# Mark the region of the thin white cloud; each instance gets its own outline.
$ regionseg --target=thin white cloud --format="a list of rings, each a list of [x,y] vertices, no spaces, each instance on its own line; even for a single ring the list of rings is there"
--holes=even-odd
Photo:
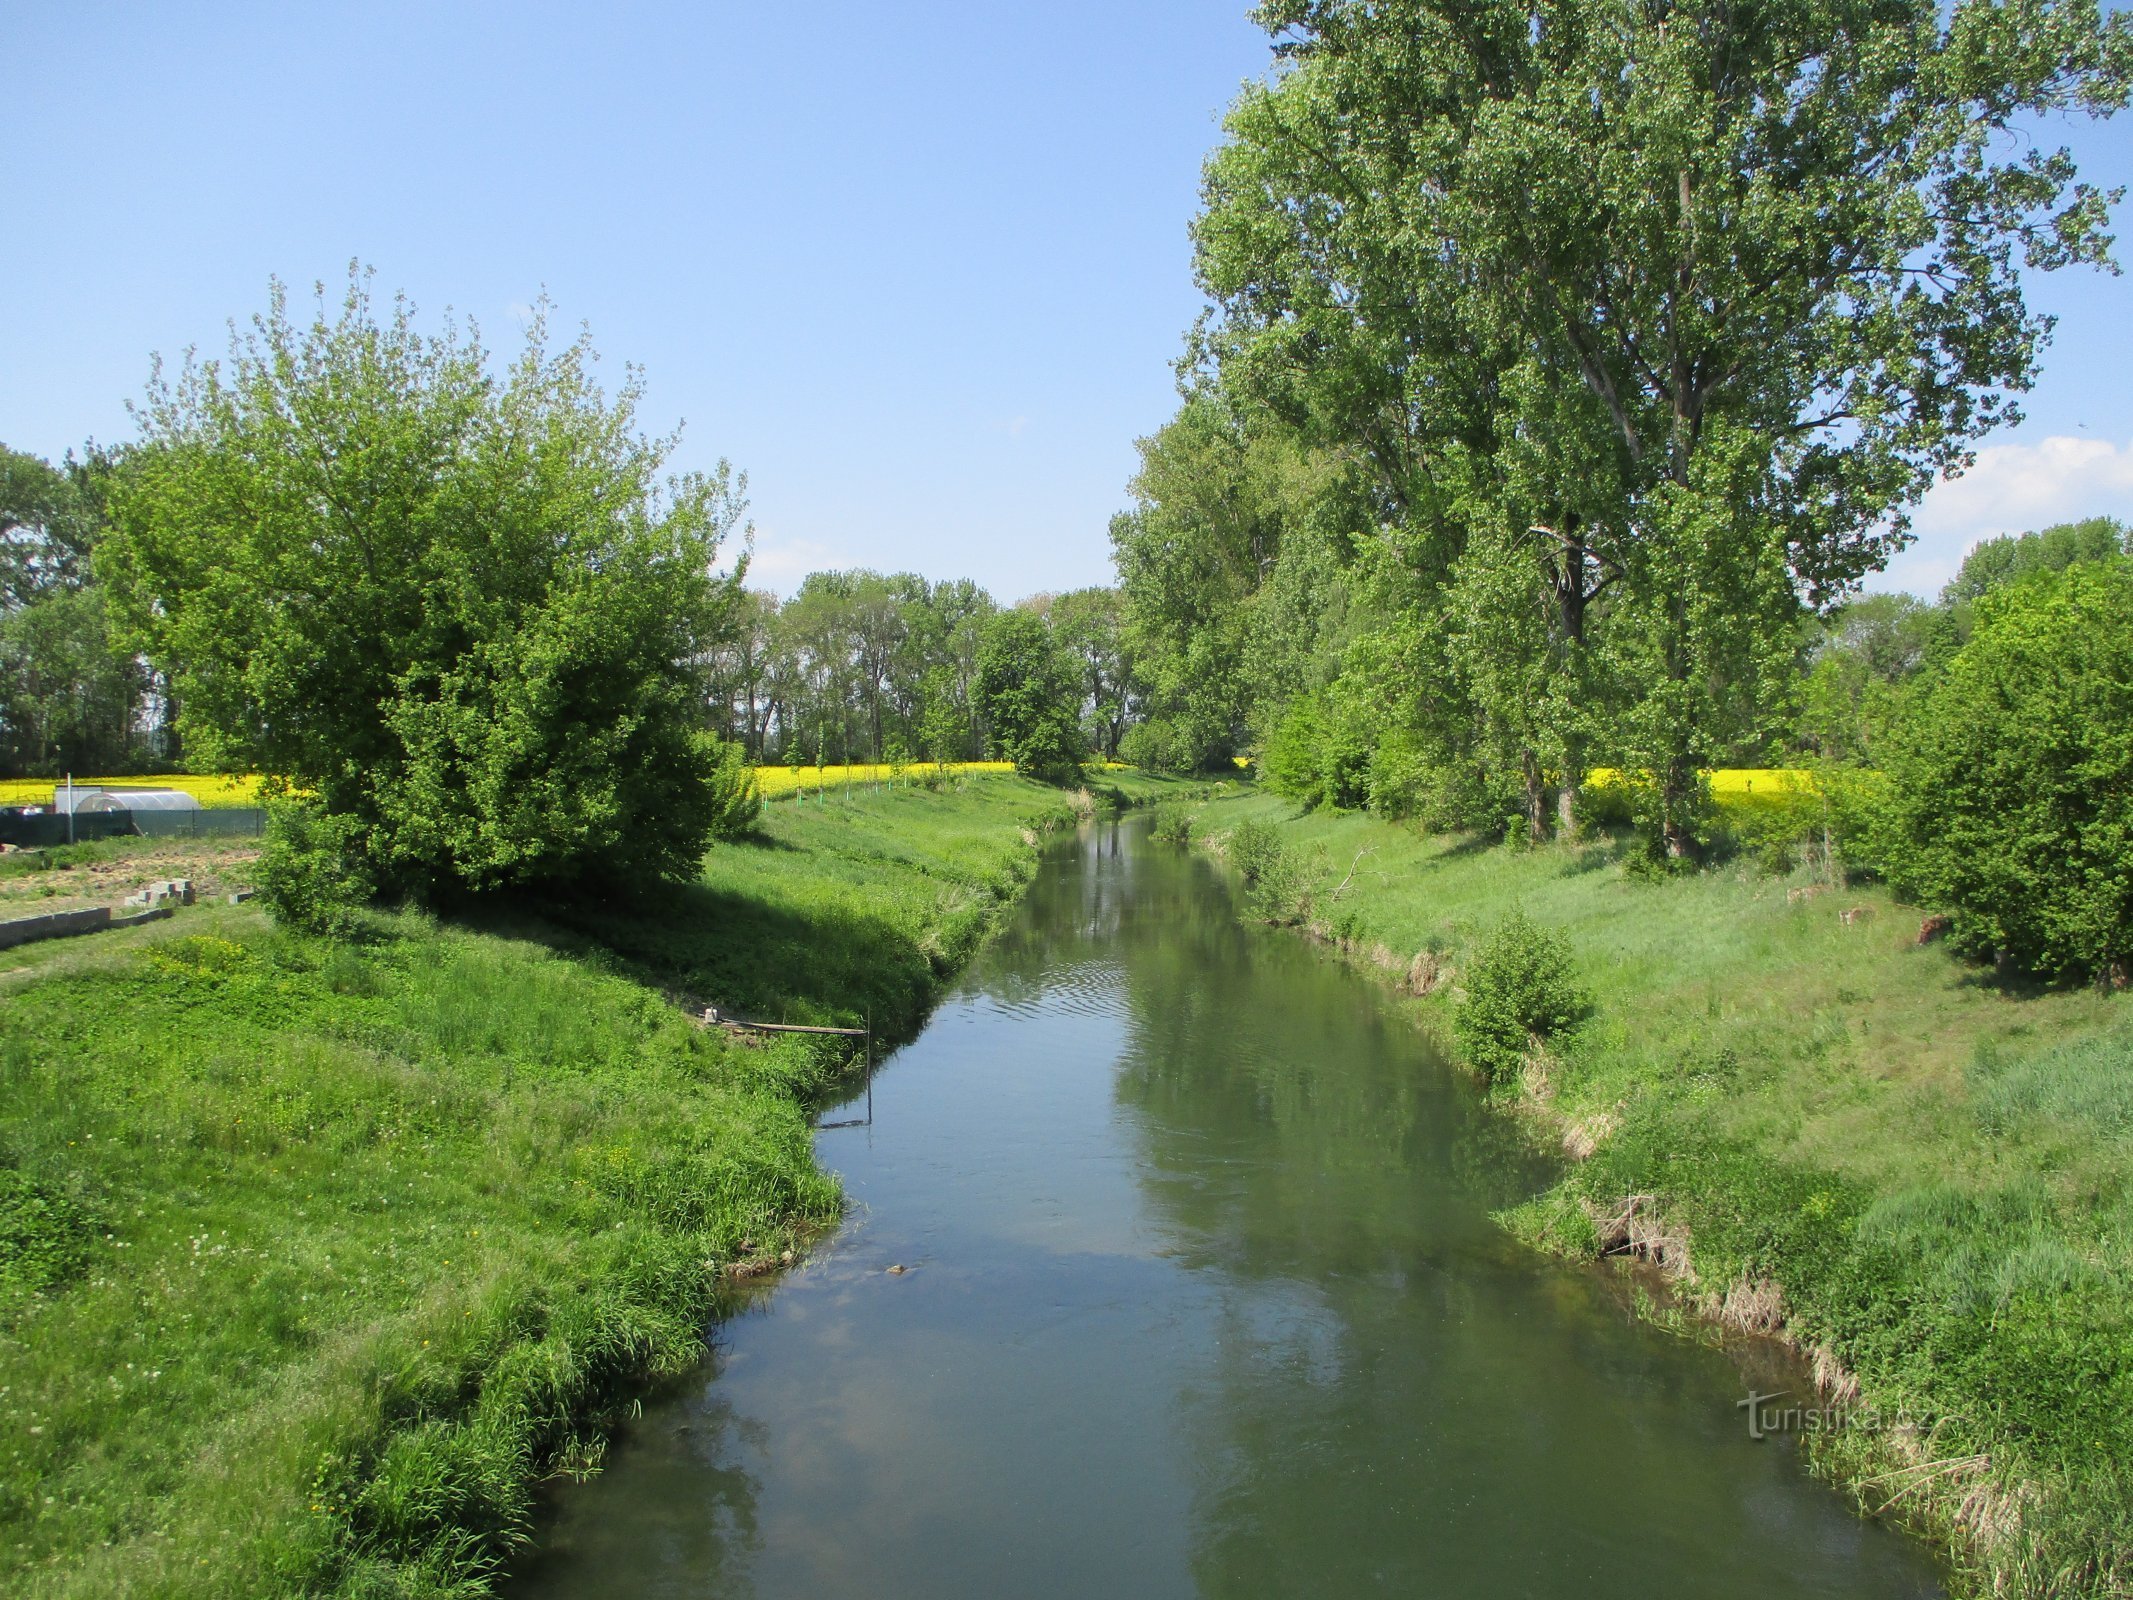
[[[2111,515],[2133,521],[2133,440],[2121,443],[2059,434],[2032,444],[1995,445],[1979,450],[1976,463],[1962,477],[1941,481],[1926,496],[1912,519],[1917,541],[1867,585],[1875,590],[1906,590],[1931,598],[1954,576],[1967,552],[1981,540],[2096,515]]]

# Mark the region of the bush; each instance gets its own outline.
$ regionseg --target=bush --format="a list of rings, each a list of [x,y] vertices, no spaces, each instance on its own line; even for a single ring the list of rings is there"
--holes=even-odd
[[[1127,764],[1149,772],[1170,773],[1185,771],[1188,763],[1175,730],[1167,720],[1151,719],[1128,728],[1120,740],[1119,758]]]
[[[1231,835],[1226,855],[1242,881],[1246,911],[1256,920],[1288,925],[1300,921],[1307,907],[1299,868],[1272,825],[1253,820],[1241,822]]]
[[[281,799],[269,804],[264,848],[256,867],[256,885],[261,899],[277,922],[315,933],[345,937],[356,929],[359,909],[375,896],[376,882],[359,824],[349,815],[325,811],[308,802]]]
[[[1327,695],[1296,698],[1287,708],[1268,739],[1261,765],[1267,785],[1277,793],[1297,800],[1308,807],[1353,808],[1368,801],[1372,751],[1368,730],[1355,725]]]
[[[1426,829],[1442,832],[1472,829],[1484,825],[1492,814],[1493,800],[1479,767],[1461,760],[1418,733],[1397,728],[1383,732],[1371,754],[1368,775],[1368,802],[1377,813],[1393,820],[1413,819]]]
[[[2009,586],[1977,601],[1977,631],[1930,683],[1895,734],[1888,763],[1892,786],[1880,864],[1901,891],[1951,917],[1951,939],[1971,953],[2003,954],[2025,970],[2054,978],[2120,972],[2133,960],[2133,561],[2089,563]]]
[[[1185,844],[1191,840],[1192,814],[1183,804],[1165,803],[1155,808],[1149,836],[1157,842]]]
[[[729,742],[721,745],[717,764],[709,777],[709,833],[715,839],[731,839],[741,837],[753,829],[760,818],[763,802],[760,784],[741,744]]]
[[[1494,1083],[1515,1077],[1533,1040],[1549,1038],[1575,1025],[1589,1011],[1590,997],[1573,981],[1573,960],[1566,940],[1514,910],[1486,941],[1466,980],[1466,997],[1455,1017],[1454,1032],[1469,1061]]]
[[[707,731],[700,668],[731,629],[743,599],[738,579],[715,568],[744,516],[741,484],[722,464],[711,476],[663,474],[667,442],[638,433],[634,380],[612,397],[596,387],[586,341],[553,351],[537,318],[521,355],[499,373],[482,347],[455,331],[424,337],[404,302],[382,313],[359,274],[340,309],[299,324],[277,286],[270,309],[222,363],[189,362],[176,381],[157,380],[140,412],[144,437],[117,475],[98,570],[142,654],[172,666],[179,727],[189,754],[218,770],[274,773],[353,824],[381,886],[425,900],[488,887],[692,877],[732,795],[717,792],[725,750]]]

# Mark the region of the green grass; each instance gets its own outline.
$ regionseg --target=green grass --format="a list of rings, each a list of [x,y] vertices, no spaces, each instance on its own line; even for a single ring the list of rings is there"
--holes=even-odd
[[[477,1593],[530,1530],[538,1480],[596,1465],[609,1423],[651,1379],[690,1367],[728,1269],[796,1249],[838,1214],[839,1194],[812,1162],[809,1111],[849,1064],[824,1046],[789,1039],[757,1047],[693,1025],[672,998],[709,999],[751,1014],[915,1026],[940,977],[967,954],[1031,869],[1033,830],[1061,817],[1061,796],[1009,778],[774,812],[761,840],[713,851],[701,883],[622,906],[498,906],[452,922],[380,912],[368,941],[343,945],[279,931],[252,907],[205,906],[149,928],[9,951],[0,980],[0,1591],[31,1596]]]
[[[1806,875],[1766,879],[1741,863],[1651,883],[1625,874],[1615,842],[1518,852],[1418,834],[1361,816],[1312,814],[1259,794],[1201,806],[1192,833],[1217,838],[1248,819],[1276,825],[1301,878],[1313,931],[1388,975],[1446,974],[1422,1005],[1447,1025],[1460,1001],[1459,972],[1512,907],[1566,936],[1597,1013],[1497,1094],[1592,1158],[1567,1167],[1560,1186],[1508,1220],[1531,1239],[1573,1252],[1598,1248],[1593,1222],[1632,1195],[1654,1196],[1706,1296],[1765,1279],[1782,1286],[1791,1334],[1838,1357],[1877,1408],[1918,1419],[1921,1434],[1840,1433],[1820,1443],[1822,1465],[1946,1544],[1965,1587],[2028,1595],[2118,1594],[2133,1586],[2133,999],[2006,984],[1918,939],[1921,915],[1874,888],[1823,890]]]

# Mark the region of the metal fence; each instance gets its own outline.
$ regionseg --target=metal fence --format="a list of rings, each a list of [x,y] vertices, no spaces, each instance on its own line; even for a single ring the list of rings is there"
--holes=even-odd
[[[47,848],[114,837],[135,836],[160,838],[258,837],[263,831],[266,812],[261,808],[221,808],[178,811],[79,811],[70,816],[41,808],[29,814],[20,809],[0,809],[0,842],[20,848]]]

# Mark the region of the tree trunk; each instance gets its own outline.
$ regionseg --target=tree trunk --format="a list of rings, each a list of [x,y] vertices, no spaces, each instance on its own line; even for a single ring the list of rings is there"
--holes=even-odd
[[[1536,754],[1530,749],[1522,749],[1520,755],[1525,815],[1531,840],[1537,844],[1543,837],[1545,829],[1545,788],[1541,770]]]

